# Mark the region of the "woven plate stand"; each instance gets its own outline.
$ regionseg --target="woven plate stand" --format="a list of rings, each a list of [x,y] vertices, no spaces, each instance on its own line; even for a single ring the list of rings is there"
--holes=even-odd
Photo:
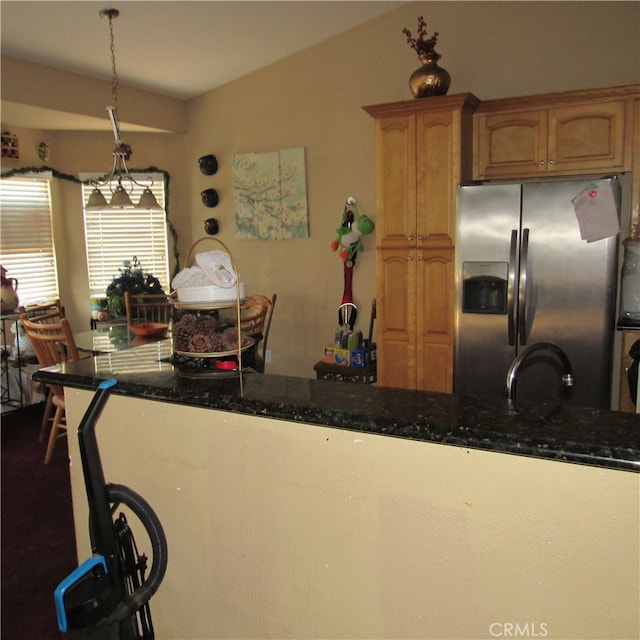
[[[240,382],[240,389],[241,397],[243,394],[242,355],[241,312],[240,285],[240,280],[236,261],[227,246],[221,241],[216,238],[208,236],[199,239],[193,244],[188,253],[185,262],[186,267],[194,266],[195,262],[195,256],[200,253],[217,249],[222,249],[229,255],[233,269],[237,276],[235,287],[236,293],[234,302],[212,302],[211,304],[203,303],[197,305],[186,303],[174,302],[176,309],[181,309],[216,310],[235,307],[236,313],[236,327],[238,340],[237,355],[237,370],[233,372],[224,372],[228,378],[230,374],[236,374]],[[217,357],[209,355],[204,356],[193,353],[193,357]],[[204,243],[211,243],[216,246],[206,248]],[[226,352],[220,355],[228,355],[228,352]]]

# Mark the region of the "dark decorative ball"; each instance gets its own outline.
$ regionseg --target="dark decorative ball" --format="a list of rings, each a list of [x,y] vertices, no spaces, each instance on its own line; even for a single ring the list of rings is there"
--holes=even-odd
[[[217,191],[214,189],[210,188],[201,192],[201,197],[204,205],[210,208],[216,207],[219,202],[219,197]]]
[[[216,235],[219,230],[219,224],[217,218],[208,218],[204,224],[205,232],[209,235]]]
[[[217,172],[218,168],[218,164],[217,159],[215,155],[209,154],[201,157],[198,161],[201,172],[205,175],[213,175]]]

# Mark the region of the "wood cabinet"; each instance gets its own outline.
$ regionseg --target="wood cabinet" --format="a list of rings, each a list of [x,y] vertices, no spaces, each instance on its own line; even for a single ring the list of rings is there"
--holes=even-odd
[[[376,216],[377,332],[378,382],[384,386],[451,392],[453,379],[455,203],[458,183],[471,179],[472,117],[479,100],[470,93],[363,107],[375,120],[376,158]]]
[[[637,225],[640,229],[640,85],[636,85],[637,89],[637,94],[633,101],[631,119],[633,123],[633,131],[630,136],[632,147],[632,152],[631,205],[631,218],[630,222],[632,231]]]
[[[376,236],[378,383],[387,386],[449,392],[453,391],[455,209],[457,184],[471,180],[514,180],[571,175],[605,174],[620,171],[631,171],[631,226],[639,224],[640,192],[640,84],[481,102],[470,93],[363,107],[375,120],[376,160]]]
[[[638,94],[638,85],[487,101],[480,105],[474,117],[474,157],[473,176],[475,180],[562,175],[598,174],[604,171],[624,171],[632,168],[632,128],[634,101]]]
[[[640,331],[622,331],[621,361],[620,362],[619,401],[618,410],[624,412],[636,412],[636,407],[631,395],[628,379],[628,373],[629,369],[633,363],[633,360],[629,354],[630,349],[635,342],[640,339]]]

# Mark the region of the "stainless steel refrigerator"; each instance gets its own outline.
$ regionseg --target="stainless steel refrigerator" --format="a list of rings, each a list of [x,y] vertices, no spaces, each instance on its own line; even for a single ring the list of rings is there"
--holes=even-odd
[[[562,367],[559,358],[550,351],[537,351],[522,363],[517,375],[517,399],[605,408],[610,406],[613,340],[615,328],[619,234],[592,241],[585,241],[584,221],[577,216],[575,204],[577,195],[610,193],[616,211],[607,213],[618,225],[620,208],[620,186],[616,177],[602,180],[578,180],[460,186],[458,190],[456,245],[456,324],[454,382],[454,393],[504,399],[509,366],[519,353],[529,345],[542,341],[554,342],[566,352],[573,369],[576,385],[568,389],[561,383]]]

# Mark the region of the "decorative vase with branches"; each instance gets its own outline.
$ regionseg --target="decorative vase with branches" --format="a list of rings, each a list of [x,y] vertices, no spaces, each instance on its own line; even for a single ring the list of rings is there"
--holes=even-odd
[[[421,98],[446,94],[450,85],[450,74],[437,64],[441,57],[435,50],[439,33],[435,32],[428,37],[427,26],[423,16],[419,16],[416,37],[414,37],[409,29],[405,28],[401,31],[405,36],[410,47],[416,52],[422,63],[421,67],[412,73],[409,82],[411,91],[415,98]]]

